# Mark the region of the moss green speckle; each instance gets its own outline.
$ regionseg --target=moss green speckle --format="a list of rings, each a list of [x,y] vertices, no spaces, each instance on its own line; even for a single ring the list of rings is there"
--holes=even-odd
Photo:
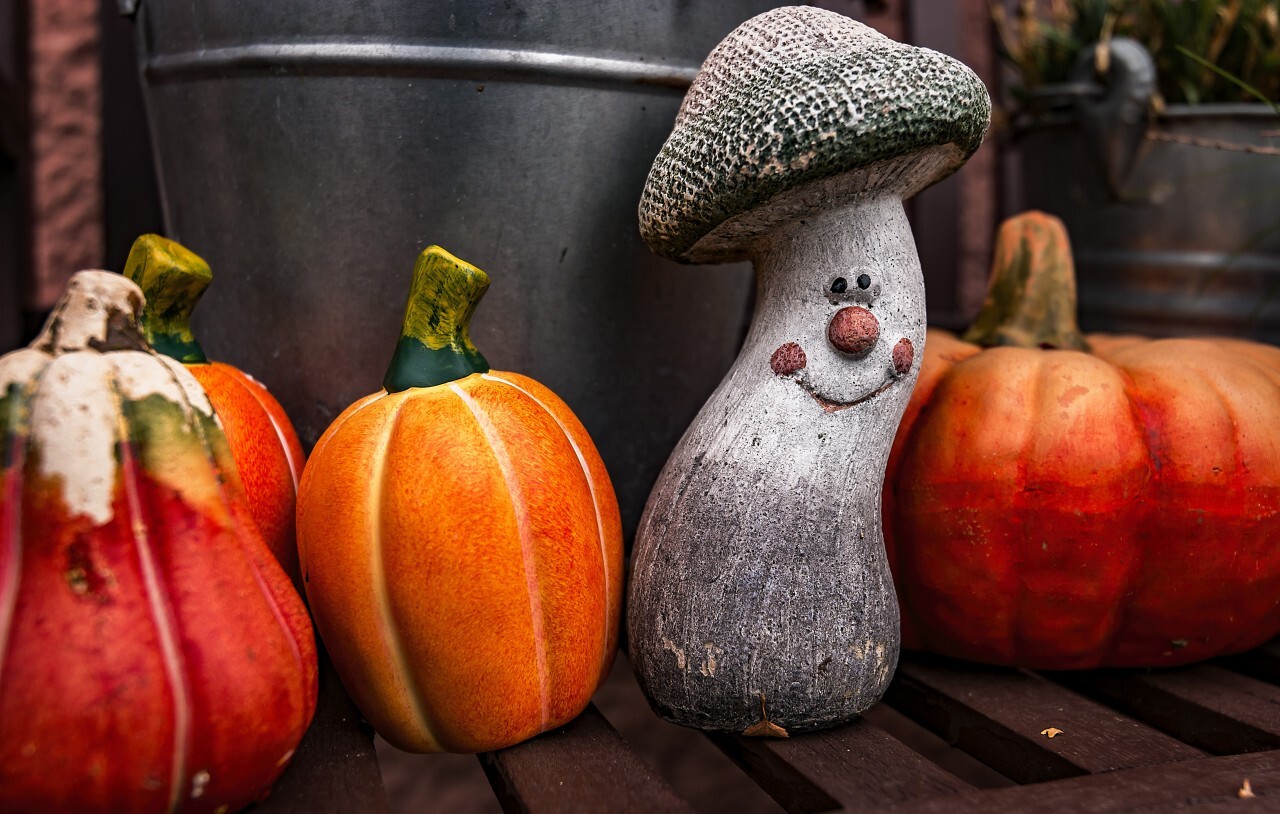
[[[934,51],[898,43],[842,15],[808,7],[789,7],[761,14],[736,29],[711,53],[685,99],[673,131],[654,162],[640,202],[641,234],[655,253],[683,261],[695,243],[729,218],[760,206],[774,196],[801,185],[935,147],[954,145],[958,157],[938,177],[956,170],[980,145],[990,120],[990,99],[980,79],[960,62]],[[890,187],[898,180],[888,176],[877,182]]]
[[[29,422],[30,400],[29,393],[22,383],[12,383],[6,388],[0,391],[0,476],[11,467],[21,463],[21,455],[25,449],[25,440],[29,433]]]
[[[1087,345],[1077,325],[1075,275],[1071,248],[1065,227],[1058,218],[1031,210],[1003,221],[997,236],[991,278],[984,303],[975,321],[963,336],[963,340],[987,347],[1004,346],[1087,350]]]

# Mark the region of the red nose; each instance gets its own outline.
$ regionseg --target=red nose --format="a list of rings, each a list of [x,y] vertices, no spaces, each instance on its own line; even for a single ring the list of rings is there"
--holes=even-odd
[[[828,330],[828,338],[832,345],[841,352],[857,357],[866,356],[877,342],[880,330],[876,317],[868,310],[854,305],[840,309],[832,318]]]

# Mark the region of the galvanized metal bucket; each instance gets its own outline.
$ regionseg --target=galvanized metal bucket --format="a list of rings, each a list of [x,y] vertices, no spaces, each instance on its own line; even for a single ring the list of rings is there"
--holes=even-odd
[[[1280,343],[1280,126],[1280,116],[1265,105],[1175,105],[1148,121],[1147,109],[1154,83],[1154,64],[1148,78],[1141,69],[1104,87],[1081,81],[1061,89],[1077,98],[1072,112],[1047,116],[1015,131],[1016,171],[1006,198],[1011,210],[1036,207],[1063,218],[1075,249],[1081,324],[1085,329],[1158,335],[1235,335]],[[1127,53],[1116,50],[1112,62],[1125,63]]]
[[[254,4],[206,0],[123,0],[124,11],[136,14],[141,66],[168,231],[210,261],[216,280],[199,309],[197,328],[209,355],[237,364],[270,384],[309,446],[347,403],[377,389],[394,346],[412,265],[419,250],[435,242],[489,272],[494,283],[473,324],[473,338],[495,367],[530,374],[564,397],[592,433],[614,480],[629,535],[665,457],[733,359],[743,333],[752,279],[747,265],[691,270],[654,258],[637,236],[636,205],[650,164],[670,129],[683,93],[707,52],[740,21],[780,3],[757,0],[613,2],[549,0],[284,0]]]

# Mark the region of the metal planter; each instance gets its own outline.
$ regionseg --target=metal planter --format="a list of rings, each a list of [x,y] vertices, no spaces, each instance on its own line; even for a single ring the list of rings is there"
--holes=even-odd
[[[287,409],[308,447],[346,404],[378,387],[395,342],[411,266],[419,250],[434,242],[489,271],[494,283],[473,324],[473,336],[494,367],[527,373],[551,387],[574,408],[596,440],[617,488],[628,534],[667,454],[731,362],[741,338],[753,278],[746,264],[693,271],[653,257],[638,238],[635,207],[650,163],[669,131],[683,93],[707,51],[738,23],[778,2],[552,2],[548,0],[380,0],[359,4],[329,0],[285,0],[264,4],[125,0],[136,19],[144,87],[169,233],[209,259],[217,278],[199,312],[197,328],[210,355],[236,364],[266,381]]]

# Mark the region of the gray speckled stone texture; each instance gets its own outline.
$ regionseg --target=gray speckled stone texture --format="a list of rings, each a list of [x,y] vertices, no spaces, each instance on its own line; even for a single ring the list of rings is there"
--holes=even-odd
[[[990,119],[990,100],[981,80],[961,62],[934,51],[898,43],[843,15],[811,7],[785,7],[751,18],[713,49],[685,98],[672,133],[653,164],[639,207],[642,236],[656,253],[678,260],[717,261],[746,256],[746,252],[690,253],[699,240],[723,221],[760,205],[773,196],[802,184],[929,148],[952,144],[952,157],[935,177],[912,176],[922,187],[957,169],[980,145]],[[900,198],[918,190],[902,188]]]

